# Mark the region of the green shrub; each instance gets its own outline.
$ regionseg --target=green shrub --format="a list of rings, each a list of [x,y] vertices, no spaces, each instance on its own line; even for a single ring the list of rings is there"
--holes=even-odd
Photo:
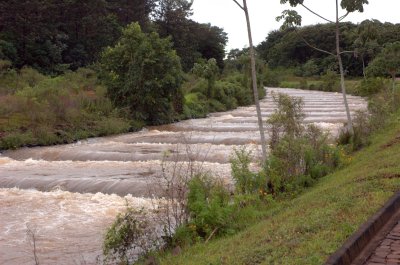
[[[186,95],[185,94],[184,107],[184,118],[196,118],[205,117],[209,111],[208,109],[208,105],[206,97],[203,94],[199,93],[190,93]]]
[[[249,167],[252,160],[252,152],[243,147],[244,148],[234,149],[234,153],[231,157],[230,160],[232,172],[232,176],[235,183],[235,192],[238,194],[259,194],[264,195],[266,188],[266,178],[264,172],[255,173],[251,171]]]
[[[306,89],[310,88],[308,86],[307,80],[305,79],[301,79],[299,84],[299,88],[302,89]]]
[[[107,117],[100,120],[96,122],[96,127],[97,135],[99,136],[103,136],[116,134],[121,133],[128,132],[130,128],[130,126],[125,120],[118,118],[111,117]]]
[[[373,78],[363,79],[360,84],[356,86],[356,93],[361,96],[370,96],[376,94],[381,91],[385,89],[388,85],[386,80],[383,78],[378,78],[380,77],[376,78]]]
[[[317,63],[315,59],[309,59],[301,68],[301,72],[302,76],[307,77],[315,76],[319,74],[320,72],[320,68]]]
[[[238,106],[238,102],[236,98],[236,93],[238,89],[238,85],[234,83],[227,82],[221,81],[216,81],[214,91],[215,95],[215,99],[222,103],[225,107],[226,110],[233,109],[237,107]]]
[[[263,79],[263,83],[265,86],[272,87],[277,87],[279,86],[281,81],[279,77],[279,74],[277,74],[277,71],[272,71],[274,70],[267,69],[264,73]]]
[[[284,192],[295,192],[300,189],[312,185],[315,179],[325,176],[340,164],[338,152],[336,148],[328,145],[328,136],[317,127],[313,125],[305,126],[302,123],[304,116],[302,109],[303,104],[301,99],[292,98],[286,95],[281,94],[273,97],[278,105],[277,110],[270,117],[267,121],[270,127],[270,154],[266,163],[265,168],[268,179],[268,188],[270,193],[277,194]]]
[[[188,187],[189,191],[186,204],[189,215],[189,220],[178,228],[172,238],[172,245],[184,246],[210,239],[208,238],[224,235],[231,232],[230,225],[232,224],[231,219],[234,206],[231,202],[230,192],[227,189],[222,182],[203,174],[198,174],[189,180]]]
[[[327,91],[334,92],[339,90],[339,78],[337,73],[333,71],[329,70],[325,73],[325,74],[321,76],[321,82],[322,80],[321,88],[323,91]]]
[[[280,81],[279,87],[288,88],[299,88],[299,82],[295,81],[282,81],[281,83]]]
[[[230,202],[230,193],[222,182],[213,179],[206,175],[198,175],[189,181],[189,190],[187,206],[190,212],[190,216],[189,227],[193,226],[196,232],[201,238],[206,239],[213,234],[218,235],[226,234],[229,230],[230,216],[232,212],[232,208]]]
[[[19,147],[31,145],[36,142],[31,132],[25,133],[15,132],[17,133],[7,134],[0,139],[0,149],[4,150],[7,149],[15,149]]]
[[[140,256],[150,252],[154,248],[158,246],[155,244],[156,238],[155,230],[150,228],[149,222],[144,211],[136,211],[128,206],[128,210],[121,214],[119,214],[113,224],[107,230],[103,244],[103,253],[105,257],[105,264],[111,263],[114,264],[129,264]]]
[[[227,107],[222,103],[215,99],[210,99],[207,101],[208,105],[208,110],[211,112],[219,112],[226,111],[227,109]]]

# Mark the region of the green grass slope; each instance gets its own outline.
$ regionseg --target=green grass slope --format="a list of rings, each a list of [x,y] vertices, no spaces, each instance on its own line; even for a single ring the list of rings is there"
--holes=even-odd
[[[400,120],[398,117],[390,126],[372,138],[372,145],[350,158],[346,167],[320,180],[317,185],[307,190],[297,198],[282,203],[270,210],[262,221],[234,236],[223,238],[204,244],[199,244],[185,250],[178,256],[167,255],[161,260],[161,264],[273,264],[298,265],[323,264],[330,254],[334,252],[371,216],[400,188]]]

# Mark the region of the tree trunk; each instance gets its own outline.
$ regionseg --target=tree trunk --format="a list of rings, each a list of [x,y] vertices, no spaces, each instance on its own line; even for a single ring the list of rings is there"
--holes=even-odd
[[[396,73],[394,73],[396,72],[392,73],[392,90],[393,96],[395,94],[396,82]]]
[[[247,25],[249,42],[250,54],[251,64],[252,80],[252,84],[255,104],[256,106],[258,120],[258,124],[260,133],[260,137],[262,150],[262,160],[263,164],[265,162],[267,158],[266,143],[261,112],[259,101],[259,97],[257,85],[256,66],[255,59],[255,55],[252,38],[250,19],[246,0],[243,0],[243,8],[245,13]]]
[[[392,98],[393,110],[397,109],[396,108],[395,96],[396,82],[396,72],[393,72],[392,75]]]
[[[347,100],[346,89],[345,85],[344,72],[342,60],[340,50],[340,45],[339,24],[339,5],[338,0],[336,0],[336,48],[337,58],[339,66],[341,79],[341,87],[344,103],[346,109],[347,119],[347,130],[353,135],[354,133],[352,121],[350,111]]]
[[[366,79],[366,74],[365,63],[364,56],[362,56],[362,61],[363,71],[363,75],[365,81]]]

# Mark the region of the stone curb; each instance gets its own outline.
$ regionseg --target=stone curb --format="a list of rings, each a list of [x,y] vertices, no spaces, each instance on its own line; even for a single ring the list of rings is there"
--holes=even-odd
[[[400,208],[400,192],[397,192],[380,210],[365,223],[361,226],[359,230],[348,239],[340,249],[330,256],[325,265],[350,265],[360,255],[363,250],[389,221],[396,213]]]

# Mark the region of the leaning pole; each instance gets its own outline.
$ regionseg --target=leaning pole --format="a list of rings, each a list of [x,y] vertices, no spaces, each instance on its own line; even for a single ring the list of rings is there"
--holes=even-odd
[[[262,152],[262,163],[266,162],[267,156],[266,143],[261,111],[259,100],[259,96],[258,92],[257,83],[256,69],[255,54],[252,37],[250,19],[246,0],[243,0],[243,6],[238,3],[237,0],[232,0],[244,11],[246,18],[248,35],[249,43],[250,55],[251,65],[252,81],[252,85],[255,104],[257,113],[261,144]]]

